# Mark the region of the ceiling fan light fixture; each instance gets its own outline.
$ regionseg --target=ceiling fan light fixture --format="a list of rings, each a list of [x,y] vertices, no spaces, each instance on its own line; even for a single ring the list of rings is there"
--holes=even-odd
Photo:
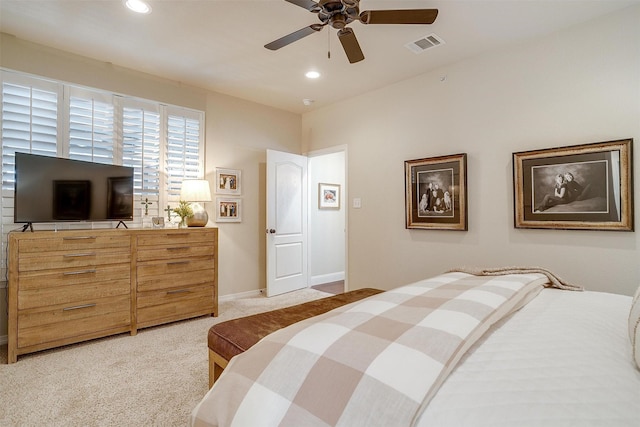
[[[148,14],[151,12],[151,8],[148,3],[142,0],[123,0],[123,2],[128,9],[134,12],[142,14]]]
[[[316,79],[320,77],[320,73],[317,71],[309,71],[304,75],[309,79]]]

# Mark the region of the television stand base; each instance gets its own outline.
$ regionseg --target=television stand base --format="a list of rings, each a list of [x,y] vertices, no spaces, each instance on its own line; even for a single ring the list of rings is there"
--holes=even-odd
[[[116,228],[119,228],[120,225],[123,225],[125,229],[128,229],[128,226],[123,222],[125,221],[120,220],[117,225]]]
[[[28,231],[26,230],[29,229],[32,233],[33,231],[33,227],[31,222],[28,222],[23,226],[21,231],[24,232]]]

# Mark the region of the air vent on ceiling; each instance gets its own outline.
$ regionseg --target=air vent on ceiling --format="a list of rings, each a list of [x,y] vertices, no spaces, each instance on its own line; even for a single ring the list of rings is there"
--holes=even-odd
[[[435,34],[432,33],[419,39],[409,43],[405,45],[408,49],[415,53],[420,53],[432,48],[445,44],[444,40]]]

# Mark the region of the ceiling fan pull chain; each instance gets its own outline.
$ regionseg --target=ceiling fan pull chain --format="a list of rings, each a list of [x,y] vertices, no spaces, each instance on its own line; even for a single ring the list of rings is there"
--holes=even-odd
[[[331,40],[330,34],[331,36],[330,31],[327,31],[328,39],[328,50],[327,55],[328,53],[328,59],[331,59],[330,52],[330,38]]]

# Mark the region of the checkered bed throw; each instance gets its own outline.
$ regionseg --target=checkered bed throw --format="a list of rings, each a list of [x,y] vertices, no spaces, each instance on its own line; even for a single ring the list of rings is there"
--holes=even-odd
[[[269,335],[246,352],[233,358],[217,382],[192,413],[191,426],[347,426],[411,426],[468,348],[487,331],[492,324],[521,307],[536,296],[548,280],[543,274],[510,274],[498,276],[476,276],[460,272],[451,272],[376,295],[295,324]]]

